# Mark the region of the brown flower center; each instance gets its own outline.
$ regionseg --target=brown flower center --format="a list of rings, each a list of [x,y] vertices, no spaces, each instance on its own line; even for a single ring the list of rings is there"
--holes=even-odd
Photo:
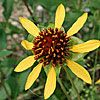
[[[62,67],[62,62],[66,60],[65,57],[65,56],[69,56],[70,54],[68,53],[70,44],[69,42],[70,38],[68,37],[67,39],[66,34],[66,32],[65,34],[63,30],[60,30],[60,31],[56,28],[55,30],[51,28],[47,29],[49,30],[45,29],[38,34],[40,35],[36,37],[33,43],[34,45],[33,49],[32,49],[35,55],[35,59],[38,60],[38,58],[40,63],[42,63],[43,61],[44,65],[44,66],[49,64],[51,62],[53,66],[56,66],[58,62]]]

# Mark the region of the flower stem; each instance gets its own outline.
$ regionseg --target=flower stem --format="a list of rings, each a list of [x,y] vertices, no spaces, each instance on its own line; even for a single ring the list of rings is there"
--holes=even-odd
[[[68,100],[72,100],[69,96],[63,84],[62,83],[62,82],[58,76],[57,78],[58,82],[62,90],[66,96]]]
[[[4,74],[2,70],[0,68],[1,76],[1,84],[5,91],[8,97],[8,100],[11,100],[11,98],[7,89],[4,83],[4,79],[3,81],[4,77]]]
[[[5,84],[3,83],[5,82],[1,82],[2,86],[4,89],[8,97],[8,100],[11,100],[10,96],[7,89],[6,88]]]
[[[69,79],[72,85],[72,86],[74,89],[76,91],[78,100],[81,100],[80,96],[76,87],[74,83],[68,70],[66,67],[67,66],[63,66]]]
[[[96,53],[94,65],[93,78],[93,82],[92,86],[94,87],[95,75],[97,62],[98,53],[98,49],[97,48]]]
[[[33,14],[26,1],[24,0],[22,0],[27,9],[33,20],[36,25],[38,24],[38,23],[33,16]]]
[[[79,9],[81,9],[82,1],[83,0],[79,0]]]

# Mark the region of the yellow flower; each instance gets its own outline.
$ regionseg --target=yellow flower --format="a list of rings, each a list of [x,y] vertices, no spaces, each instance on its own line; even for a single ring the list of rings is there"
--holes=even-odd
[[[90,84],[91,84],[91,78],[88,72],[85,68],[75,62],[65,58],[66,55],[66,57],[70,56],[69,50],[70,51],[78,53],[83,53],[91,51],[99,47],[100,45],[100,41],[98,40],[90,40],[86,42],[81,44],[75,45],[70,48],[70,36],[71,36],[77,33],[83,26],[87,19],[88,15],[89,14],[85,13],[80,17],[78,19],[72,26],[68,31],[67,33],[64,33],[63,29],[62,31],[61,29],[65,16],[65,9],[63,5],[61,4],[60,4],[57,9],[55,19],[55,29],[49,28],[42,31],[40,31],[36,25],[32,22],[25,18],[21,17],[19,19],[24,28],[32,35],[35,37],[33,43],[26,41],[28,40],[23,40],[21,43],[24,48],[28,50],[32,50],[33,51],[33,55],[28,57],[21,61],[15,69],[14,71],[19,72],[23,71],[27,69],[33,65],[36,60],[40,61],[39,62],[39,63],[32,71],[29,75],[25,86],[25,90],[29,89],[38,77],[41,71],[42,67],[43,66],[47,65],[51,62],[52,63],[47,76],[47,79],[44,91],[44,98],[46,99],[50,97],[53,93],[56,87],[56,75],[55,68],[57,64],[60,64],[62,67],[63,62],[65,61],[67,65],[74,74],[86,82]]]
[[[95,84],[99,84],[100,83],[100,79],[96,81]]]

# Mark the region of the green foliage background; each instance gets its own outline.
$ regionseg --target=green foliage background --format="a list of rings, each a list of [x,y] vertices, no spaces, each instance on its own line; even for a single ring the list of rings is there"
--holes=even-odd
[[[47,26],[48,24],[53,22],[54,24],[54,19],[57,6],[61,3],[65,6],[66,10],[66,15],[65,20],[63,26],[64,27],[66,32],[76,20],[79,16],[81,16],[84,12],[88,12],[89,17],[86,23],[82,29],[75,35],[84,41],[86,41],[90,39],[99,39],[100,41],[100,0],[26,0],[26,2],[30,9],[32,13],[32,15],[29,13],[23,1],[24,0],[0,0],[0,52],[0,100],[10,100],[9,97],[13,100],[44,100],[43,95],[43,89],[45,84],[46,78],[46,76],[44,70],[42,70],[41,74],[35,83],[31,88],[30,90],[26,91],[24,89],[25,83],[27,78],[29,74],[32,69],[37,64],[35,64],[29,69],[23,72],[19,73],[14,73],[14,69],[19,62],[24,58],[31,54],[31,52],[27,52],[24,48],[22,48],[20,44],[21,40],[29,38],[28,39],[32,38],[28,35],[28,34],[22,27],[19,21],[18,17],[23,16],[24,16],[32,21],[37,23],[40,28],[43,26]],[[100,77],[100,48],[96,50],[89,53],[83,58],[77,60],[77,62],[86,68],[89,72],[90,73],[93,80],[94,81],[98,80]],[[100,98],[100,85],[89,85],[85,83],[79,79],[71,72],[70,72],[80,95],[82,100],[99,100]],[[69,80],[65,74],[65,72],[62,68],[61,71],[60,77],[69,94],[72,99],[73,100],[77,100],[77,96],[70,83]],[[54,93],[48,100],[67,100],[58,83],[56,89]],[[95,78],[93,78],[94,73],[95,74]]]

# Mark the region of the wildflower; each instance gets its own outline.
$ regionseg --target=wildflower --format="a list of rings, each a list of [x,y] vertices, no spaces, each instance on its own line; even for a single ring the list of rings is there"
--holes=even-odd
[[[100,79],[96,81],[95,84],[99,84],[100,83]]]
[[[29,89],[38,77],[41,71],[42,67],[47,65],[50,63],[52,63],[49,70],[47,77],[47,79],[44,92],[44,98],[46,99],[50,97],[54,91],[56,87],[56,73],[55,69],[59,63],[60,66],[62,66],[64,61],[71,70],[74,74],[86,82],[90,84],[91,84],[91,78],[88,72],[86,69],[77,63],[67,58],[71,55],[69,51],[77,53],[83,53],[91,51],[99,47],[100,45],[100,41],[98,40],[90,40],[81,44],[78,44],[73,46],[70,42],[70,36],[71,36],[77,33],[82,27],[86,21],[87,19],[88,14],[86,13],[85,13],[80,17],[78,19],[72,26],[68,31],[66,34],[61,28],[65,17],[65,9],[63,5],[61,4],[60,4],[57,9],[55,19],[55,27],[54,29],[52,28],[45,29],[41,31],[40,31],[36,25],[27,19],[22,17],[19,18],[20,21],[23,26],[29,33],[35,37],[33,43],[26,41],[28,40],[23,40],[21,43],[24,48],[28,50],[32,50],[33,51],[33,55],[28,57],[21,61],[15,69],[16,72],[20,72],[25,70],[32,66],[36,60],[40,62],[39,63],[32,71],[29,75],[25,86],[25,90]]]

